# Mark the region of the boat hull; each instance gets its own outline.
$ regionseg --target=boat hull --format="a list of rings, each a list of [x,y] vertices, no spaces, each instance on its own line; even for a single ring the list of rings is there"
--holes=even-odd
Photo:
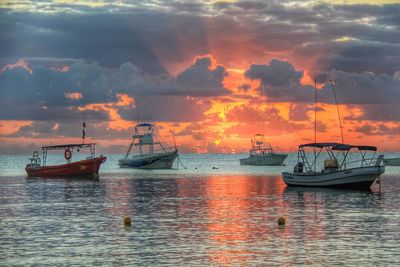
[[[240,164],[242,165],[263,166],[281,166],[288,155],[286,154],[268,154],[264,155],[257,155],[257,156],[240,159]]]
[[[385,159],[383,160],[385,165],[388,166],[400,166],[400,158],[387,158],[389,159]]]
[[[101,156],[93,159],[88,159],[70,163],[60,165],[44,166],[32,166],[28,164],[25,169],[27,173],[28,177],[88,177],[92,176],[93,177],[97,177],[101,164],[106,161],[106,157]]]
[[[127,159],[119,159],[119,166],[122,168],[127,168],[150,169],[168,169],[172,168],[173,162],[177,158],[178,154],[175,150],[174,152],[169,152],[152,154],[135,156],[131,158]]]
[[[385,172],[385,166],[372,166],[370,167],[363,167],[331,172],[321,173],[293,173],[283,172],[282,177],[285,183],[289,186],[323,187],[339,188],[348,189],[365,190],[369,190],[371,186],[378,177]]]

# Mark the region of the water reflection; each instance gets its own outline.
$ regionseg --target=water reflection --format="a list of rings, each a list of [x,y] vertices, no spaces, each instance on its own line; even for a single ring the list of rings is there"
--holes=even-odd
[[[166,177],[154,175],[150,177],[104,175],[99,181],[58,179],[50,180],[0,179],[0,248],[6,265],[40,264],[44,262],[55,265],[93,265],[100,264],[113,265],[193,265],[244,266],[308,264],[374,265],[384,262],[389,265],[399,261],[397,228],[400,223],[397,213],[400,206],[397,200],[399,181],[396,176],[384,178],[382,194],[318,188],[286,187],[280,176],[250,176]],[[126,229],[121,222],[126,215],[132,217],[132,226]],[[278,217],[285,217],[287,222],[284,228],[278,228],[277,221]]]

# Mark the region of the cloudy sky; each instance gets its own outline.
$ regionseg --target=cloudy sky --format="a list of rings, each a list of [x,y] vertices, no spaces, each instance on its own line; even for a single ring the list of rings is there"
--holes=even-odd
[[[65,0],[15,1],[1,0],[0,5],[0,153],[25,151],[40,145],[80,141],[81,125],[84,116],[87,124],[87,137],[98,143],[104,152],[124,152],[137,120],[155,123],[161,136],[171,144],[171,131],[175,134],[177,142],[183,152],[241,152],[249,150],[250,138],[257,133],[263,133],[277,150],[294,151],[300,143],[314,141],[314,80],[317,79],[317,141],[341,141],[340,130],[334,96],[329,80],[333,80],[343,124],[344,138],[346,143],[377,145],[382,150],[391,151],[400,150],[400,1],[312,1],[198,1],[134,1],[69,1]]]

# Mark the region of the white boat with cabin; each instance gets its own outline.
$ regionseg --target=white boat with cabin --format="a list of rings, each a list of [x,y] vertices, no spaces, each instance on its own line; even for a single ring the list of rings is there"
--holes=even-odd
[[[275,153],[270,143],[266,142],[264,135],[260,134],[256,134],[251,140],[252,146],[249,157],[240,159],[240,164],[243,165],[267,166],[281,166],[286,158],[287,158],[288,154]]]
[[[176,147],[167,147],[160,142],[155,134],[153,124],[145,123],[141,123],[135,126],[135,132],[124,158],[118,160],[120,168],[129,168],[152,169],[168,169],[172,168],[174,160],[178,157],[178,151]],[[131,152],[133,152],[133,156],[130,157]]]
[[[371,186],[385,171],[385,167],[383,163],[384,154],[375,158],[377,148],[373,146],[356,146],[338,143],[312,143],[299,145],[298,156],[298,162],[295,166],[293,172],[283,172],[282,177],[285,183],[289,186],[324,187],[354,189],[359,190],[369,190]],[[317,166],[320,157],[324,157],[323,166]],[[349,157],[354,157],[357,155],[360,157],[356,160],[350,162]],[[367,152],[372,152],[372,156],[367,158]],[[360,153],[349,153],[353,150],[356,150]],[[306,149],[311,149],[310,153],[306,153]],[[316,169],[321,167],[321,171]]]

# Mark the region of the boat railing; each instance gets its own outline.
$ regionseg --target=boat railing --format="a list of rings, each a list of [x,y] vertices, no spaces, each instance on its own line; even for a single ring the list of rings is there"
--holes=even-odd
[[[342,165],[344,165],[344,169],[359,167],[365,167],[376,166],[380,166],[383,160],[383,155],[379,155],[378,157],[367,158],[359,159],[351,161],[347,161]]]
[[[146,155],[159,153],[172,152],[176,151],[177,149],[174,147],[162,147],[164,148],[155,149],[152,151],[142,152],[141,155]]]

